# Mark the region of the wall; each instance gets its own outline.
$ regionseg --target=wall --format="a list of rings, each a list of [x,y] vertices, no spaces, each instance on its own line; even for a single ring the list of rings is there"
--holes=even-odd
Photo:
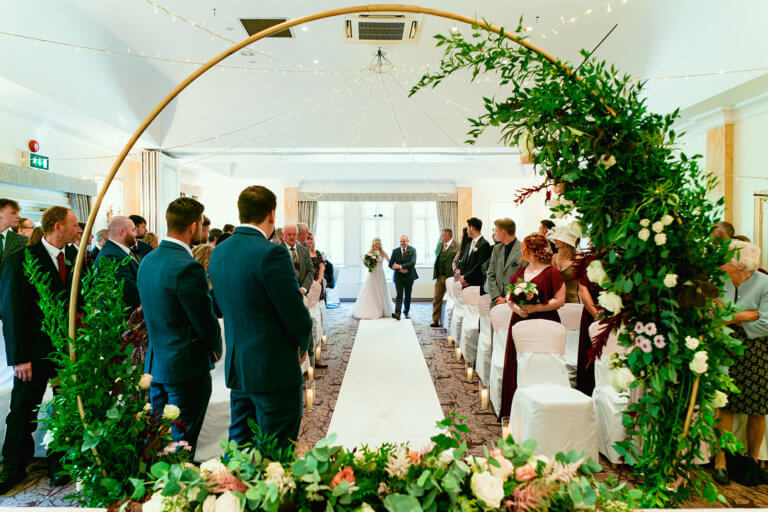
[[[768,111],[759,115],[753,116],[736,122],[734,128],[734,223],[737,233],[743,234],[753,239],[755,238],[754,210],[753,193],[768,190],[768,163],[765,152],[766,142],[766,134],[768,134]]]
[[[522,238],[538,229],[539,224],[542,219],[549,218],[550,213],[544,202],[545,198],[545,193],[538,193],[529,198],[521,205],[514,205],[514,199],[515,193],[522,188],[533,186],[539,183],[541,179],[533,176],[527,179],[519,180],[500,180],[496,183],[484,183],[473,185],[473,216],[480,218],[483,222],[483,237],[492,241],[493,221],[498,218],[508,216],[517,222],[516,234]],[[459,224],[463,229],[465,219],[459,219]]]

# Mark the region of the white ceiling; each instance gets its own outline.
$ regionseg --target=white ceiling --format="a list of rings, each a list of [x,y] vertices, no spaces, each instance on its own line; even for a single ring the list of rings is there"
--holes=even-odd
[[[423,66],[437,64],[442,51],[434,46],[433,35],[451,30],[452,22],[427,16],[419,43],[384,48],[395,69],[386,74],[345,72],[368,66],[376,46],[345,43],[342,17],[310,23],[306,31],[294,27],[294,39],[270,39],[256,43],[253,51],[266,51],[274,57],[233,55],[224,64],[272,70],[268,72],[214,69],[192,84],[153,124],[140,145],[165,149],[193,169],[208,169],[237,178],[273,172],[301,175],[314,168],[316,177],[334,178],[358,167],[360,155],[348,155],[348,148],[365,149],[369,163],[400,164],[405,178],[430,170],[443,175],[459,172],[468,155],[460,146],[468,128],[466,117],[480,112],[483,95],[503,94],[492,82],[468,83],[466,77],[453,77],[434,91],[424,91],[409,101],[404,91],[418,80]],[[420,5],[481,17],[497,25],[513,27],[521,15],[533,29],[534,42],[564,60],[579,61],[578,49],[592,47],[617,23],[618,27],[597,52],[597,58],[605,59],[636,77],[659,77],[765,66],[765,21],[768,17],[768,1],[723,2],[712,0],[612,0],[610,14],[604,8],[559,28],[561,15],[567,19],[603,5],[604,0],[424,0]],[[124,56],[100,54],[0,35],[2,107],[16,109],[49,122],[72,126],[79,134],[87,133],[106,148],[115,151],[159,100],[196,67]],[[0,30],[99,48],[192,61],[205,61],[226,47],[222,40],[153,8],[146,0],[17,0],[0,3]],[[241,41],[246,35],[237,18],[278,17],[292,18],[327,9],[361,4],[357,1],[158,0],[161,5],[228,38]],[[758,76],[754,73],[648,83],[648,105],[659,112],[693,105]],[[490,133],[478,143],[475,163],[494,170],[515,155],[481,155],[499,150],[496,133]],[[421,161],[411,153],[423,150],[447,154],[438,162]],[[226,136],[217,135],[251,126]]]

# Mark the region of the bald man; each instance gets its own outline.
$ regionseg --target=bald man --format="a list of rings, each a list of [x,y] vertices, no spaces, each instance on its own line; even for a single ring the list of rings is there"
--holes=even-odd
[[[114,216],[107,227],[108,238],[99,252],[95,262],[96,268],[100,268],[102,260],[109,259],[120,262],[115,278],[123,282],[123,296],[125,302],[132,310],[139,307],[140,303],[137,285],[137,278],[139,263],[130,248],[136,244],[137,238],[137,232],[134,223],[129,217],[121,216]]]

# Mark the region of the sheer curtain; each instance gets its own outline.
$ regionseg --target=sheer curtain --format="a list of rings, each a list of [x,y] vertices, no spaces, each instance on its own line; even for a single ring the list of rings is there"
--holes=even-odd
[[[458,222],[458,205],[457,201],[436,201],[437,209],[437,214],[440,230],[448,228],[452,229],[455,240],[457,236]]]
[[[73,193],[67,193],[70,204],[73,210],[76,214],[80,222],[86,222],[90,212],[91,206],[91,199],[88,195]]]
[[[318,207],[317,201],[298,201],[298,222],[308,224],[310,232],[314,233],[317,229]]]

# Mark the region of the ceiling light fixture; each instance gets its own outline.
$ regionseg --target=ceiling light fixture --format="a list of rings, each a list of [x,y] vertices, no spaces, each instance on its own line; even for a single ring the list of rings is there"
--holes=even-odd
[[[318,64],[321,62],[317,59],[314,59],[313,62],[313,64],[317,65]]]
[[[450,32],[456,33],[460,30],[459,29],[456,25],[453,25],[450,30],[452,31]]]
[[[244,50],[240,52],[241,54],[241,55],[245,56],[250,57],[254,55],[254,52],[250,50]]]
[[[301,31],[306,32],[310,29],[305,25],[302,25],[301,27]]]
[[[230,31],[234,30],[234,27],[229,26],[225,28],[227,29],[226,30]]]

